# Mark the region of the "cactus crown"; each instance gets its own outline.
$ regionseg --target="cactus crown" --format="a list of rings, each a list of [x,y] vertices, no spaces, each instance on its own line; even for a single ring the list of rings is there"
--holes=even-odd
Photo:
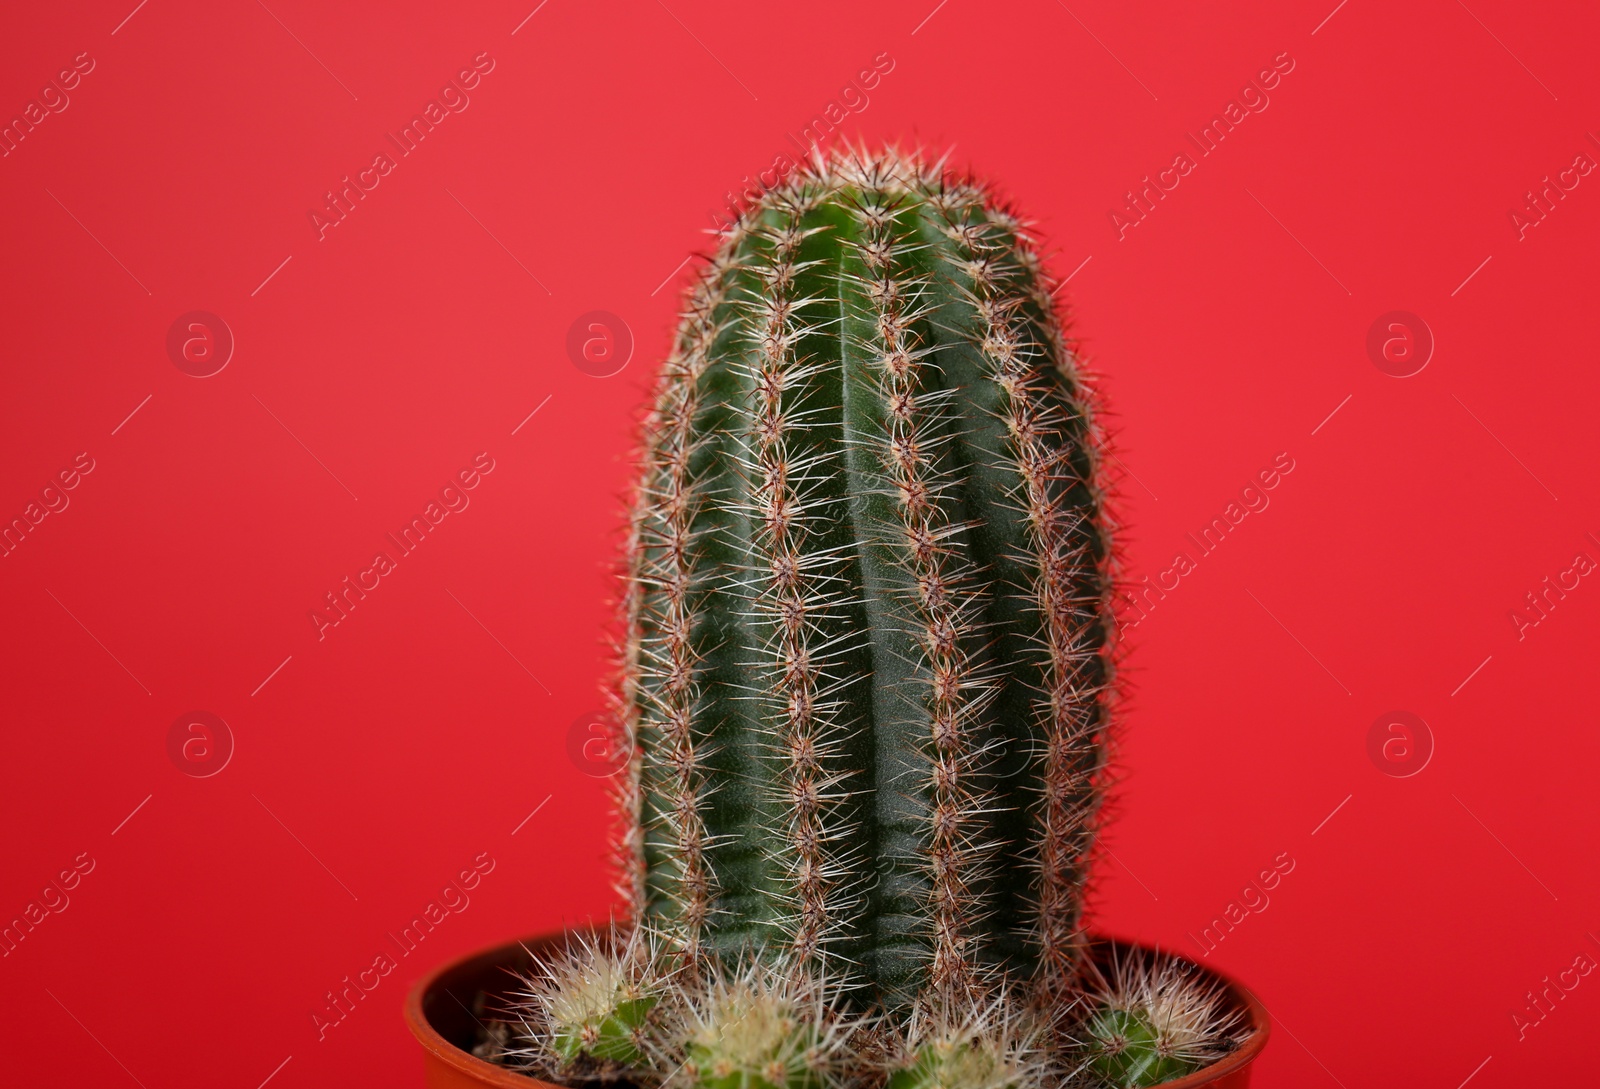
[[[982,187],[906,156],[821,158],[772,191],[728,231],[693,289],[645,426],[642,476],[631,526],[619,708],[621,744],[634,755],[621,786],[623,888],[636,918],[672,937],[694,959],[763,949],[849,976],[859,1003],[904,1010],[923,997],[972,998],[1007,977],[1045,994],[1066,994],[1082,953],[1083,897],[1100,796],[1111,677],[1110,550],[1089,394],[1059,323],[1050,286],[1023,226]]]

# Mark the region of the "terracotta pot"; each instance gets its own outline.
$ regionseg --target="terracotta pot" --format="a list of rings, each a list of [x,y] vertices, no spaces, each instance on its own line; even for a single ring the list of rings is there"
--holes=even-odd
[[[481,1009],[499,1010],[514,984],[514,974],[527,973],[532,965],[531,955],[564,942],[564,934],[549,934],[494,948],[449,964],[422,978],[407,996],[404,1013],[409,1028],[423,1047],[426,1089],[561,1089],[550,1084],[495,1065],[471,1055]],[[1271,1029],[1267,1012],[1254,995],[1238,984],[1204,967],[1198,970],[1220,981],[1253,1030],[1245,1044],[1212,1066],[1163,1085],[1160,1089],[1248,1089],[1251,1064],[1265,1047]],[[1125,949],[1132,949],[1127,943],[1112,942]]]

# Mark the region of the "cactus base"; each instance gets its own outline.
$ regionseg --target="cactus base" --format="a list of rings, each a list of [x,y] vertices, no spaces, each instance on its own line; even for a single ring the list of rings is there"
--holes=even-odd
[[[426,1089],[559,1089],[551,1084],[484,1059],[473,1052],[484,1042],[485,1024],[493,1024],[496,1012],[507,1010],[519,978],[533,969],[535,956],[547,957],[567,947],[569,934],[549,933],[502,945],[446,964],[421,979],[406,998],[404,1014],[408,1027],[422,1049]],[[1270,1023],[1266,1010],[1242,987],[1206,968],[1198,970],[1219,982],[1251,1032],[1239,1048],[1216,1063],[1167,1084],[1162,1089],[1249,1089],[1251,1066],[1269,1041]],[[1091,955],[1103,964],[1136,956],[1154,956],[1154,950],[1104,938],[1091,946]]]

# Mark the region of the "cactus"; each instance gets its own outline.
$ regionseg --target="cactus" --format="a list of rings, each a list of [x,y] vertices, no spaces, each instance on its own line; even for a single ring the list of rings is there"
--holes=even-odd
[[[662,969],[662,957],[648,932],[636,929],[625,943],[616,948],[607,940],[581,936],[564,951],[547,958],[536,958],[535,971],[523,980],[523,991],[513,996],[513,1005],[522,1011],[520,1028],[499,1054],[510,1065],[519,1065],[566,1084],[622,1081],[639,1082],[651,1065],[653,1043],[661,1020],[660,1006],[669,993],[670,975]]]
[[[1044,996],[1069,994],[1083,951],[1083,898],[1101,794],[1111,677],[1110,550],[1089,392],[1056,316],[1050,283],[1020,222],[980,186],[895,154],[821,159],[769,193],[730,229],[694,288],[645,425],[643,467],[631,529],[618,707],[620,742],[634,757],[619,783],[624,824],[621,885],[636,918],[670,936],[695,960],[767,949],[809,966],[848,967],[855,1003],[906,1012],[917,999],[968,1000],[1009,978]]]
[[[1033,1089],[1043,1083],[1047,1062],[1041,1043],[1042,1021],[1033,1012],[1017,1007],[1004,992],[987,1003],[934,1011],[924,1007],[913,1010],[900,1042],[900,1055],[890,1063],[885,1089]]]
[[[854,1050],[855,1036],[865,1022],[838,1008],[837,990],[784,962],[770,963],[751,958],[735,969],[712,964],[703,975],[692,977],[680,990],[678,1029],[668,1039],[671,1057],[678,1059],[678,1070],[672,1083],[703,1089],[839,1089],[850,1082],[850,1074],[860,1065]]]
[[[1087,1065],[1102,1085],[1117,1089],[1139,1089],[1182,1077],[1219,1058],[1234,1046],[1241,1017],[1228,1006],[1219,985],[1201,980],[1182,962],[1166,956],[1131,956],[1113,963],[1109,975],[1097,968],[1091,974],[1088,998],[1092,1011],[1083,1024],[1081,1045]]]
[[[621,784],[626,826],[622,883],[636,917],[672,935],[694,956],[771,947],[804,963],[850,965],[858,1002],[905,1010],[919,995],[974,996],[1000,973],[1051,994],[1068,990],[1083,949],[1083,892],[1101,791],[1110,673],[1109,551],[1090,398],[1054,311],[1050,284],[1020,223],[980,186],[894,154],[820,161],[765,196],[727,235],[694,288],[648,419],[630,546],[619,741],[636,756]]]
[[[1052,286],[1021,223],[982,186],[894,152],[819,158],[768,193],[727,231],[693,288],[643,428],[642,470],[629,529],[615,708],[618,878],[629,921],[623,953],[590,942],[543,966],[521,1001],[523,1059],[557,1081],[624,1081],[667,1089],[1038,1089],[1084,1084],[1130,1089],[1187,1073],[1235,1045],[1236,1013],[1174,961],[1135,957],[1102,972],[1085,938],[1084,898],[1100,815],[1113,691],[1112,552],[1093,399],[1059,321]]]
[[[886,1089],[1021,1089],[1024,1084],[1020,1072],[1007,1061],[1005,1055],[979,1038],[974,1040],[963,1033],[932,1040],[918,1049],[908,1065],[896,1071],[889,1079]]]

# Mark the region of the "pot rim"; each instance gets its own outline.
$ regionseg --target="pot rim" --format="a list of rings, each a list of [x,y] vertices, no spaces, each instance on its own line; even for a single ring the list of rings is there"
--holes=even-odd
[[[446,1040],[429,1021],[423,1009],[423,999],[443,975],[481,961],[487,967],[504,958],[507,951],[520,946],[525,952],[550,944],[575,931],[571,929],[541,933],[525,939],[504,943],[447,961],[421,977],[409,991],[404,1004],[404,1016],[409,1029],[424,1049],[438,1060],[497,1089],[529,1089],[533,1086],[568,1089],[562,1086],[484,1060]],[[1156,1089],[1202,1089],[1252,1063],[1265,1047],[1271,1032],[1271,1016],[1253,992],[1226,973],[1165,948],[1098,932],[1090,940],[1169,955],[1217,979],[1242,1012],[1252,1032],[1238,1048],[1211,1064],[1181,1078],[1163,1083]]]

